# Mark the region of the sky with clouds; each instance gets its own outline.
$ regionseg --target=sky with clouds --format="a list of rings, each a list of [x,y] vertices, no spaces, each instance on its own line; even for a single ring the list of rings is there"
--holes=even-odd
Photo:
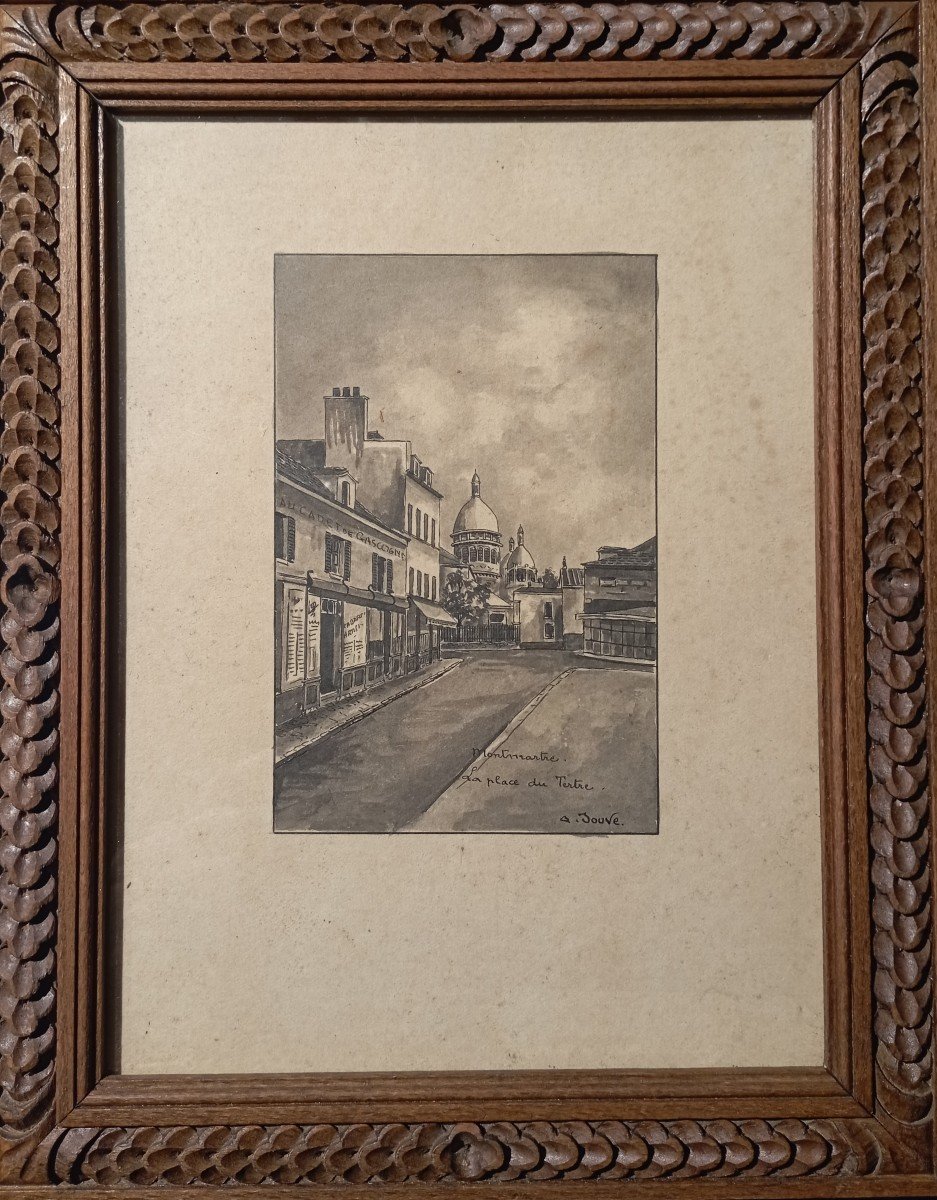
[[[442,529],[448,531],[469,492],[472,471],[479,469],[483,497],[498,516],[505,544],[521,522],[538,568],[557,567],[565,554],[571,566],[594,557],[598,545],[635,545],[655,530],[655,368],[656,266],[654,257],[609,255],[473,256],[287,255],[276,257],[276,430],[278,438],[323,437],[323,395],[334,386],[357,385],[370,397],[369,426],[389,438],[409,438],[413,450],[435,473],[434,483],[442,495]]]

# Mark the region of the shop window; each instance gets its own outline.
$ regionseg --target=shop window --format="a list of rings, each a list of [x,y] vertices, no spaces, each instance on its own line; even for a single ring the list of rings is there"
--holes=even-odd
[[[305,673],[306,598],[305,587],[286,587],[284,595],[286,625],[285,634],[285,650],[284,673],[285,683],[292,684],[302,680]]]

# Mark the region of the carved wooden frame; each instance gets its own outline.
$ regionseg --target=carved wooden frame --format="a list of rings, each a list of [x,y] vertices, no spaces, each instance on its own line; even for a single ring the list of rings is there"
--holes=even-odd
[[[0,1184],[17,1196],[45,1196],[64,1186],[102,1197],[120,1189],[268,1194],[295,1183],[326,1192],[412,1188],[427,1196],[497,1186],[503,1195],[603,1192],[752,1197],[935,1195],[934,1149],[932,807],[926,751],[934,699],[924,668],[936,621],[924,602],[937,542],[925,543],[935,504],[937,209],[937,14],[932,0],[665,3],[537,4],[4,4],[0,10],[0,299],[2,303],[0,825]],[[108,382],[111,353],[111,148],[115,113],[282,110],[395,112],[702,110],[711,115],[774,109],[811,115],[816,127],[816,353],[819,611],[827,1040],[825,1067],[812,1070],[598,1071],[227,1077],[128,1077],[104,1073],[105,917],[103,878],[108,760]]]

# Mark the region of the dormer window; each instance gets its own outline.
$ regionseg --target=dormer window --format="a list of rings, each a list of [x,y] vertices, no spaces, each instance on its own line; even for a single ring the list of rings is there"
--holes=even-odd
[[[341,482],[341,503],[347,507],[351,507],[351,484],[346,480]]]

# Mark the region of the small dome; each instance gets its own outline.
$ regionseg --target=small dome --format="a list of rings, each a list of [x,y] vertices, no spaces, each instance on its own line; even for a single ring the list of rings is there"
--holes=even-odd
[[[505,572],[518,567],[526,567],[535,570],[536,566],[535,561],[525,545],[522,543],[516,546],[505,558],[503,568]]]
[[[519,525],[517,533],[517,542],[503,561],[502,569],[506,574],[515,568],[528,568],[535,572],[536,566],[534,559],[526,547],[523,526]]]
[[[481,498],[481,483],[477,472],[475,472],[472,481],[472,496],[461,508],[453,526],[453,534],[478,531],[498,533],[499,529],[497,517],[491,509]]]

